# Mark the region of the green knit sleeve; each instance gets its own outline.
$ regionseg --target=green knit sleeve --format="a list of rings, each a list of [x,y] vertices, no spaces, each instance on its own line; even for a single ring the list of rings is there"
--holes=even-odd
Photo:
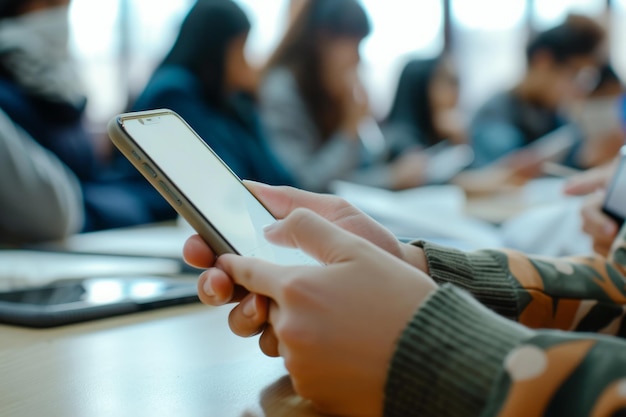
[[[623,415],[626,410],[626,344],[622,339],[590,334],[579,334],[550,330],[534,331],[499,316],[484,307],[465,292],[446,283],[425,301],[401,336],[391,362],[386,385],[384,412],[386,417],[436,417],[456,416],[460,417],[561,416],[589,416],[606,417]]]
[[[626,309],[625,262],[626,256],[621,256],[624,249],[617,244],[613,257],[609,259],[596,255],[565,258],[549,258],[527,255],[513,250],[485,250],[467,253],[424,242],[415,243],[424,250],[431,276],[439,284],[450,283],[469,292],[484,305],[503,316],[532,328],[543,328],[589,332],[599,332],[626,337],[626,324],[624,320]]]
[[[486,250],[470,253],[444,247],[424,241],[414,243],[423,249],[426,256],[431,277],[439,284],[451,283],[469,292],[484,305],[507,318],[518,320],[520,303],[518,287],[508,268],[507,256],[503,253]]]
[[[485,407],[492,388],[501,370],[505,356],[523,340],[532,336],[533,332],[516,323],[498,316],[481,305],[465,292],[447,284],[442,287],[424,303],[402,335],[390,367],[386,386],[385,417],[410,417],[477,416]]]

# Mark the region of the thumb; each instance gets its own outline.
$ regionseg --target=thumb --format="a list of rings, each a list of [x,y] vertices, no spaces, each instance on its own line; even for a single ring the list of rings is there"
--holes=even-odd
[[[327,264],[341,263],[352,259],[355,245],[364,240],[342,229],[308,209],[299,208],[295,210],[284,219],[277,222],[265,229],[265,236],[272,243],[286,247],[299,248],[322,263]]]

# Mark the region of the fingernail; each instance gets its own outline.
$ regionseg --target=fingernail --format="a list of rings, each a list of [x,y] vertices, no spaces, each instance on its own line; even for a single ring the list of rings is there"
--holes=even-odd
[[[279,220],[273,223],[268,225],[266,225],[263,229],[265,234],[273,231],[279,228],[282,222],[282,220]]]
[[[205,280],[205,281],[202,288],[205,295],[209,297],[215,297],[215,293],[211,285],[211,281],[208,276]]]
[[[249,318],[253,318],[256,314],[256,297],[253,296],[249,298],[243,303],[243,310],[242,310],[245,317]]]
[[[251,184],[258,187],[269,188],[271,188],[271,186],[267,184],[260,182],[249,180],[244,180],[242,181],[246,184]]]

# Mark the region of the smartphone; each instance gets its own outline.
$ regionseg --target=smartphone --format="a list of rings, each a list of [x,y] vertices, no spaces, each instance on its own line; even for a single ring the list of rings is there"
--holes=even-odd
[[[263,204],[248,190],[236,175],[181,117],[171,110],[163,109],[151,111],[120,114],[109,123],[108,130],[111,140],[122,153],[198,233],[217,255],[229,253],[258,258],[281,265],[321,265],[317,261],[300,250],[275,246],[265,239],[263,228],[277,221]]]
[[[620,158],[617,169],[610,183],[604,203],[602,208],[603,212],[616,221],[620,227],[623,225],[626,218],[626,147],[622,147],[620,151]]]
[[[197,295],[197,279],[195,275],[186,277],[140,276],[123,276],[76,279],[56,281],[43,287],[22,289],[8,292],[0,292],[0,323],[42,328],[58,326],[184,304],[200,302]]]

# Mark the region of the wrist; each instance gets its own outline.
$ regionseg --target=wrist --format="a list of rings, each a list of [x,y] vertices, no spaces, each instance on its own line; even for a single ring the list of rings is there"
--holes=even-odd
[[[427,259],[424,251],[422,248],[406,243],[401,244],[402,259],[406,262],[425,273],[425,274],[429,275],[429,269]]]

